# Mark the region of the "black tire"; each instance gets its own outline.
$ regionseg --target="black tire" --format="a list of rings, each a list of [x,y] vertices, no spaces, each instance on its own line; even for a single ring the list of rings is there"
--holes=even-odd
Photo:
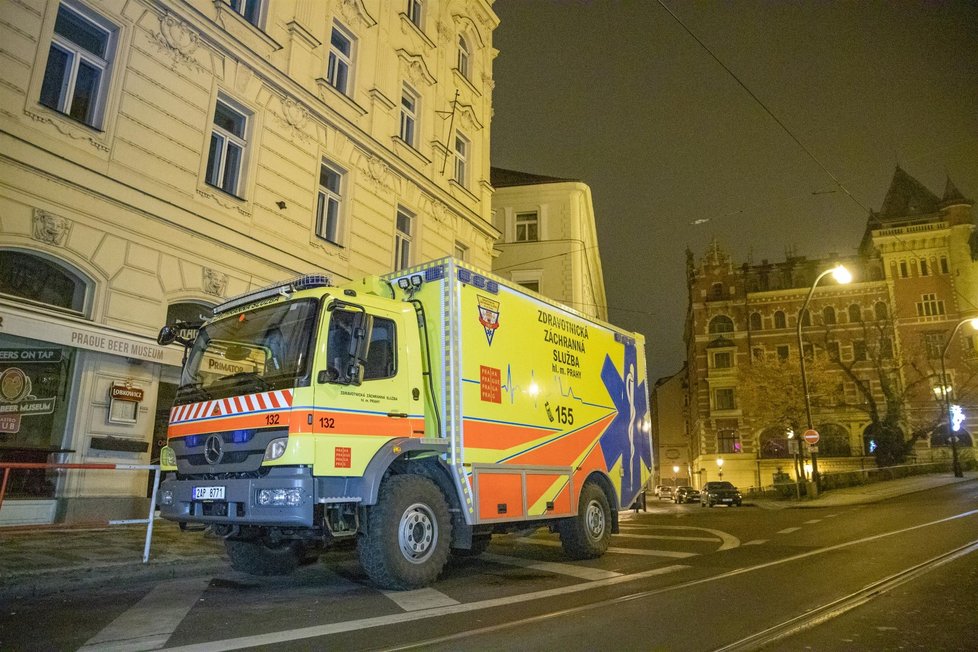
[[[600,557],[609,548],[611,533],[611,511],[608,499],[603,490],[595,483],[589,482],[584,485],[580,496],[578,516],[562,519],[557,527],[564,552],[570,559],[590,559]]]
[[[472,545],[470,549],[454,548],[451,549],[451,554],[460,558],[472,558],[477,557],[484,553],[490,544],[491,539],[491,535],[478,535],[473,537],[472,541]]]
[[[225,539],[225,547],[233,569],[253,575],[266,576],[291,574],[305,559],[307,554],[301,541],[284,541],[274,544],[265,542],[261,539]]]
[[[361,566],[373,582],[382,588],[397,590],[415,589],[428,585],[438,577],[447,562],[451,537],[451,523],[445,498],[439,488],[429,479],[415,475],[396,475],[388,478],[381,486],[377,504],[368,509],[365,535],[360,535],[357,548]]]

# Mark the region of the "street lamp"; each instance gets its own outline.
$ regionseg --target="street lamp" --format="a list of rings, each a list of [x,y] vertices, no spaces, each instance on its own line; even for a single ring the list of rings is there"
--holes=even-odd
[[[804,397],[808,429],[813,430],[813,424],[809,391],[806,372],[805,357],[802,336],[802,327],[803,315],[807,309],[818,284],[825,276],[831,274],[838,284],[849,284],[852,280],[852,275],[843,265],[838,264],[834,267],[824,271],[816,277],[798,314],[797,321],[797,336],[802,386]],[[811,453],[812,477],[817,491],[819,488],[819,476],[817,464],[817,456],[814,449]]]
[[[958,322],[953,329],[944,346],[940,357],[941,369],[941,389],[943,393],[945,406],[945,415],[947,419],[947,432],[952,448],[952,469],[955,477],[963,477],[963,472],[960,465],[957,448],[957,436],[952,433],[952,418],[951,399],[950,395],[953,388],[947,376],[945,359],[954,337],[959,327],[966,323],[970,323],[973,329],[978,330],[978,318],[967,318]]]
[[[722,482],[723,472],[723,467],[724,461],[722,457],[718,457],[716,461],[716,463],[718,467],[719,474],[719,478]]]
[[[679,470],[679,466],[674,464],[673,468],[674,476],[674,487],[678,485],[677,477]]]

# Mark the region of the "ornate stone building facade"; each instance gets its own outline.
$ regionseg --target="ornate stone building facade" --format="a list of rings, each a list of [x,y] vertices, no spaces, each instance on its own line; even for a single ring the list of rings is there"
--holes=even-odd
[[[783,391],[788,392],[800,376],[798,322],[801,318],[802,344],[809,366],[819,367],[820,390],[811,396],[813,426],[820,433],[817,467],[822,474],[875,466],[881,440],[880,421],[890,417],[906,439],[914,441],[910,459],[943,459],[949,455],[944,391],[963,409],[963,428],[954,434],[965,458],[973,456],[971,431],[978,418],[978,354],[975,346],[978,336],[964,321],[978,315],[978,252],[971,201],[963,198],[949,179],[940,197],[898,167],[880,210],[871,214],[856,255],[816,259],[788,255],[785,261],[735,264],[716,241],[699,261],[688,251],[689,304],[685,335],[688,365],[690,454],[696,486],[720,476],[744,488],[769,486],[805,473],[792,457],[793,446],[784,423],[763,422],[745,398],[752,371],[772,361],[785,360]],[[818,283],[805,313],[800,312],[819,275],[841,262],[853,273],[853,283],[837,285],[828,277]],[[947,376],[941,377],[941,357],[946,363]]]
[[[225,297],[300,273],[325,270],[337,282],[463,251],[472,263],[490,269],[497,232],[491,220],[489,165],[494,15],[490,0],[102,0],[0,0],[0,246],[0,370],[5,382],[0,402],[0,455],[3,459],[119,463],[149,463],[162,435],[181,358],[179,349],[158,347],[154,335],[167,320],[197,318]],[[76,471],[12,477],[0,522],[46,522],[125,514],[146,501],[146,474]]]

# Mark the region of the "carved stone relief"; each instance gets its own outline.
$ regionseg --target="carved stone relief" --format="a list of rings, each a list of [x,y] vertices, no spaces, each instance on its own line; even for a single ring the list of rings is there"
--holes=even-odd
[[[393,190],[393,172],[389,166],[380,158],[373,156],[364,156],[361,160],[360,169],[371,182],[383,190]]]
[[[298,138],[306,142],[310,142],[311,138],[306,131],[310,118],[309,113],[303,104],[302,105],[290,98],[286,98],[281,101],[282,114],[273,113],[276,117],[281,125],[289,131],[292,139]]]
[[[71,230],[72,222],[64,217],[50,213],[41,209],[35,209],[33,216],[33,229],[32,236],[35,240],[59,247],[64,245]]]
[[[210,268],[204,267],[202,270],[202,287],[203,291],[214,296],[223,297],[226,291],[228,280],[228,275]]]
[[[369,28],[376,25],[376,21],[370,16],[361,0],[337,0],[338,8],[344,19],[349,24],[356,24],[364,28]]]
[[[162,52],[171,57],[173,61],[171,68],[181,65],[199,71],[204,69],[193,56],[200,44],[198,34],[191,29],[188,25],[175,17],[167,14],[160,17],[160,32],[153,35],[156,43]]]

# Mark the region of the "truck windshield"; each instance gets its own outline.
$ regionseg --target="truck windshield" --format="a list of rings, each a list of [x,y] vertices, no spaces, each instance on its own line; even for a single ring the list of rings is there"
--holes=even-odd
[[[312,299],[285,302],[244,311],[207,324],[199,331],[188,357],[175,398],[178,404],[307,385],[309,381],[313,334],[315,330],[318,302]]]

